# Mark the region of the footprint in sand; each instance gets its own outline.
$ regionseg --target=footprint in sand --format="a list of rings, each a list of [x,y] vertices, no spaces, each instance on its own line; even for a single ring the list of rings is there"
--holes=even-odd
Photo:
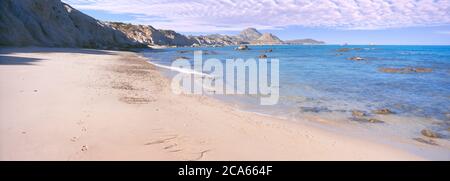
[[[177,146],[177,144],[171,144],[173,145],[165,146],[164,149],[167,150],[173,148]]]
[[[190,160],[191,161],[197,161],[203,158],[206,153],[212,151],[208,149],[209,150],[205,150],[198,153],[196,153],[200,155],[194,159]]]
[[[88,150],[88,146],[87,145],[83,145],[81,149],[82,152],[84,152]]]
[[[70,141],[75,142],[78,140],[78,137],[72,137],[70,140]]]
[[[160,139],[146,143],[145,145],[148,145],[161,144],[174,139],[178,137],[179,136],[175,135],[167,138]]]

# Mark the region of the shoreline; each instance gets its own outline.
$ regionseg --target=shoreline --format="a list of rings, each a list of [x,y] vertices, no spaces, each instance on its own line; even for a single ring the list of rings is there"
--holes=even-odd
[[[168,82],[157,69],[136,53],[128,52],[76,49],[46,48],[1,48],[0,57],[10,64],[0,63],[1,85],[0,126],[0,160],[424,160],[425,158],[397,148],[363,139],[350,137],[301,123],[295,123],[275,118],[235,110],[230,106],[205,96],[173,95],[169,89]]]

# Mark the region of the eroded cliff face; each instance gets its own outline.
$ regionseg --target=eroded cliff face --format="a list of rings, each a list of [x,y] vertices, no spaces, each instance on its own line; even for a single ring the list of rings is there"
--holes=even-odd
[[[158,30],[151,26],[141,25],[136,25],[117,22],[109,22],[108,24],[115,29],[120,31],[126,35],[130,39],[142,43],[149,45],[153,45],[176,46],[188,46],[192,45],[197,42],[193,39],[191,39],[174,31],[170,30]]]
[[[121,48],[140,47],[144,45],[127,38],[122,32],[115,30],[104,23],[84,14],[59,0],[0,0],[0,44],[6,46],[36,46],[59,47],[73,47],[96,48],[108,49],[115,48]]]

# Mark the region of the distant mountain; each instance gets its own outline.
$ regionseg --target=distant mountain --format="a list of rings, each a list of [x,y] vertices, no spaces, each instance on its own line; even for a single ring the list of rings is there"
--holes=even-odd
[[[279,38],[272,34],[268,33],[265,33],[256,40],[249,42],[252,44],[259,44],[263,45],[268,44],[283,44],[283,41],[279,39]]]
[[[315,45],[324,44],[326,43],[322,41],[318,41],[313,39],[297,39],[295,40],[290,40],[284,41],[285,44],[300,45]]]
[[[238,35],[232,36],[215,34],[203,36],[191,36],[191,38],[193,38],[197,40],[199,45],[230,45],[251,44],[256,44],[260,45],[265,44],[284,44],[282,43],[284,42],[274,35],[269,33],[265,33],[263,34],[254,28],[247,28],[239,33]]]
[[[249,42],[254,41],[261,37],[262,35],[259,31],[254,28],[248,28],[240,32],[240,34],[235,38],[239,39],[244,42]]]

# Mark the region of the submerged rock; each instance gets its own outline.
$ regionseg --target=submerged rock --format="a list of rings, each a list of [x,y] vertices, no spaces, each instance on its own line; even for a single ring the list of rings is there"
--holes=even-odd
[[[347,52],[351,50],[350,48],[341,48],[336,51],[338,52]]]
[[[413,140],[423,143],[435,146],[439,145],[432,140],[430,139],[417,138],[413,138]]]
[[[369,117],[368,122],[373,123],[383,123],[385,122],[374,118],[370,118]]]
[[[365,60],[364,58],[357,56],[352,57],[348,58],[348,60],[356,61],[360,61]]]
[[[363,49],[361,48],[341,48],[336,51],[338,52],[348,52],[352,50],[359,51]]]
[[[189,50],[179,50],[181,51],[177,51],[177,53],[188,53],[192,51]]]
[[[433,130],[427,129],[423,129],[421,132],[422,135],[427,137],[434,138],[440,138],[440,135],[438,133],[431,131]]]
[[[389,73],[427,73],[432,72],[432,69],[430,68],[420,68],[407,67],[403,68],[380,68],[379,70],[380,72]]]
[[[188,60],[189,58],[184,56],[180,56],[180,57],[175,58],[178,59]]]
[[[385,109],[381,109],[373,111],[373,113],[378,114],[382,114],[387,115],[388,114],[392,114],[394,113],[390,110],[386,108]]]
[[[220,54],[214,51],[203,50],[203,55],[215,55]]]
[[[352,116],[357,117],[362,117],[367,116],[365,115],[367,114],[362,111],[357,110],[353,110],[352,112]]]
[[[365,123],[383,123],[385,122],[374,118],[358,117],[352,117],[351,120],[353,121]]]
[[[301,108],[302,112],[312,112],[316,113],[323,112],[331,112],[331,110],[330,110],[326,107],[301,107],[300,110]]]

